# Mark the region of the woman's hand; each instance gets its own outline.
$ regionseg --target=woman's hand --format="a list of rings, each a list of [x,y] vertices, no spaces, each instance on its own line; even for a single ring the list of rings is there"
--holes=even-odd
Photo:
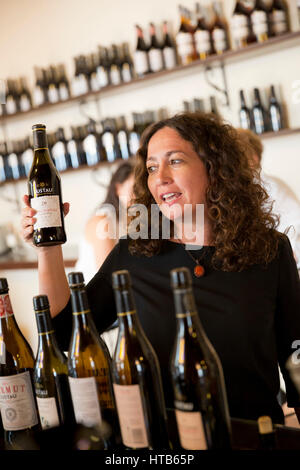
[[[25,203],[25,207],[22,209],[21,228],[21,236],[25,242],[30,244],[35,247],[33,240],[33,235],[34,227],[33,227],[36,221],[35,215],[37,210],[31,208],[28,195],[23,195],[23,202]],[[63,205],[64,217],[69,213],[70,203],[64,203]]]

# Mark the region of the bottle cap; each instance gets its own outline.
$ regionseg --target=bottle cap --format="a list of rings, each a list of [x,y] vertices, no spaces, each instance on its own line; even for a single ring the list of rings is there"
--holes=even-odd
[[[273,432],[273,430],[272,419],[268,416],[262,416],[258,418],[258,423],[259,433],[262,434],[268,434]]]
[[[47,309],[49,308],[49,301],[47,296],[45,295],[40,295],[33,297],[33,302],[34,310],[37,311]]]
[[[68,279],[69,285],[72,289],[72,287],[80,286],[84,285],[84,277],[82,272],[72,272],[68,274]]]
[[[120,270],[112,273],[112,285],[114,289],[127,289],[131,287],[131,280],[130,275],[128,270]]]
[[[46,130],[46,126],[43,124],[36,124],[32,126],[32,130],[34,131],[37,130]]]
[[[4,290],[8,290],[9,289],[8,287],[8,283],[6,278],[0,278],[0,291]]]
[[[170,271],[171,283],[171,285],[172,289],[185,288],[191,287],[192,283],[192,280],[190,272],[188,268],[184,267],[180,268],[177,268]]]

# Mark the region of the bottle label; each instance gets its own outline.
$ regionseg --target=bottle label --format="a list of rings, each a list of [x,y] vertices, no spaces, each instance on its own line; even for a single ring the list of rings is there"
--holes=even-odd
[[[25,112],[29,110],[31,106],[30,107],[30,102],[27,96],[22,96],[20,100],[20,108],[22,112]]]
[[[34,88],[33,93],[33,100],[36,107],[40,106],[40,105],[44,104],[44,94],[41,88],[41,87],[38,86]]]
[[[72,165],[73,168],[77,168],[79,165],[79,161],[76,144],[74,140],[72,140],[68,142],[67,145],[68,152],[70,156]]]
[[[15,101],[12,97],[8,97],[6,103],[6,110],[8,114],[13,114],[17,112],[16,102]]]
[[[139,75],[146,73],[148,70],[148,63],[147,52],[145,51],[136,50],[134,53],[134,64],[136,72]]]
[[[122,66],[122,78],[124,82],[128,82],[132,80],[132,77],[130,67],[128,63],[124,63]]]
[[[56,401],[54,397],[48,398],[41,398],[37,397],[37,402],[40,418],[41,424],[43,429],[46,429],[54,427],[59,426],[59,418],[56,403]]]
[[[102,137],[102,139],[103,145],[106,151],[108,161],[111,162],[115,160],[114,145],[114,140],[113,136],[111,132],[105,132]]]
[[[151,49],[149,52],[149,56],[150,68],[152,72],[157,72],[163,69],[163,60],[162,51],[159,49]]]
[[[81,378],[75,378],[69,377],[69,382],[76,422],[88,426],[99,425],[101,422],[101,414],[99,401],[98,397],[96,381],[95,377]]]
[[[18,179],[20,177],[19,170],[17,155],[15,153],[11,153],[8,158],[8,162],[10,167],[12,171],[12,174],[14,179]]]
[[[69,98],[69,94],[67,86],[66,87],[65,83],[61,83],[59,86],[59,94],[60,100],[67,100]]]
[[[125,131],[120,130],[118,133],[118,139],[119,145],[123,159],[128,159],[129,157],[129,155],[127,143],[127,135]]]
[[[197,52],[202,53],[202,52],[209,53],[211,49],[210,40],[210,35],[208,31],[197,30],[195,34],[195,39]]]
[[[50,85],[49,87],[48,94],[48,98],[50,103],[55,103],[59,101],[59,96],[57,88],[54,85]]]
[[[203,424],[202,417],[200,412],[187,412],[183,411],[175,410],[176,419],[177,423],[180,441],[182,447],[187,450],[207,450],[207,444]]]
[[[94,91],[98,91],[100,88],[100,86],[97,74],[95,73],[94,72],[91,76],[90,80],[91,90]]]
[[[87,162],[88,165],[93,165],[97,163],[98,161],[97,143],[96,138],[94,135],[88,135],[84,140],[83,142],[83,146],[86,154]]]
[[[96,70],[99,84],[100,87],[104,87],[108,85],[109,81],[108,80],[108,74],[106,70],[103,66],[98,66]]]
[[[131,131],[129,139],[129,143],[130,151],[131,155],[135,155],[137,153],[139,146],[139,137],[137,133]]]
[[[175,67],[176,65],[176,56],[174,48],[170,47],[165,47],[163,50],[163,55],[166,69],[171,69]]]
[[[138,385],[123,385],[113,384],[120,425],[123,444],[128,447],[133,448],[142,448],[149,447],[149,442],[147,434],[140,389]]]
[[[59,196],[57,195],[53,195],[49,196],[43,196],[35,197],[31,199],[31,207],[35,209],[38,213],[34,216],[37,220],[34,226],[34,230],[51,227],[61,227],[62,225]]]
[[[226,49],[227,44],[226,43],[226,34],[224,30],[220,28],[215,28],[212,33],[213,43],[214,41],[214,46],[216,51],[225,51]]]
[[[9,294],[1,294],[0,297],[0,319],[9,317],[13,315],[13,312],[10,300]]]
[[[117,85],[121,83],[121,77],[119,68],[115,65],[112,65],[110,69],[110,73],[111,81],[113,85]]]
[[[34,156],[32,149],[28,149],[24,151],[21,157],[21,159],[25,169],[26,177],[29,173],[33,160],[33,154]]]
[[[32,427],[38,424],[38,417],[34,399],[29,370],[22,373],[10,376],[0,377],[0,405],[2,421],[4,429],[8,431],[16,431]]]
[[[67,167],[65,155],[65,148],[63,143],[61,142],[56,142],[52,149],[52,153],[55,163],[55,165],[58,171],[64,171]]]

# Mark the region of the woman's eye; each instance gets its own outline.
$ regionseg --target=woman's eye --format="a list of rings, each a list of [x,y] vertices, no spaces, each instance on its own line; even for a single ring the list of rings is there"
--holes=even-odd
[[[155,169],[155,167],[153,166],[149,166],[148,168],[147,166],[147,171],[148,173],[152,173]]]
[[[180,159],[171,159],[170,162],[172,165],[175,164],[181,163],[183,161]]]

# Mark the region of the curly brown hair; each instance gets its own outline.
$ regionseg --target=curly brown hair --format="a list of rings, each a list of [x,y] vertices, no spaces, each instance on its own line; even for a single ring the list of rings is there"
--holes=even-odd
[[[159,253],[164,242],[161,237],[157,239],[151,239],[151,204],[156,204],[147,184],[148,176],[146,164],[148,145],[151,138],[157,131],[165,127],[173,129],[184,139],[192,144],[194,149],[205,165],[209,182],[206,194],[207,209],[212,231],[212,244],[215,248],[212,263],[215,268],[225,271],[240,271],[254,264],[266,265],[274,259],[277,253],[279,240],[282,236],[276,229],[278,222],[278,218],[272,214],[272,205],[268,199],[268,195],[260,181],[259,174],[250,168],[244,147],[233,127],[219,118],[211,114],[183,112],[167,119],[159,121],[149,126],[142,135],[136,162],[134,191],[136,204],[142,204],[146,206],[148,211],[148,239],[129,239],[129,249],[132,254],[142,254],[148,256],[152,256]]]

